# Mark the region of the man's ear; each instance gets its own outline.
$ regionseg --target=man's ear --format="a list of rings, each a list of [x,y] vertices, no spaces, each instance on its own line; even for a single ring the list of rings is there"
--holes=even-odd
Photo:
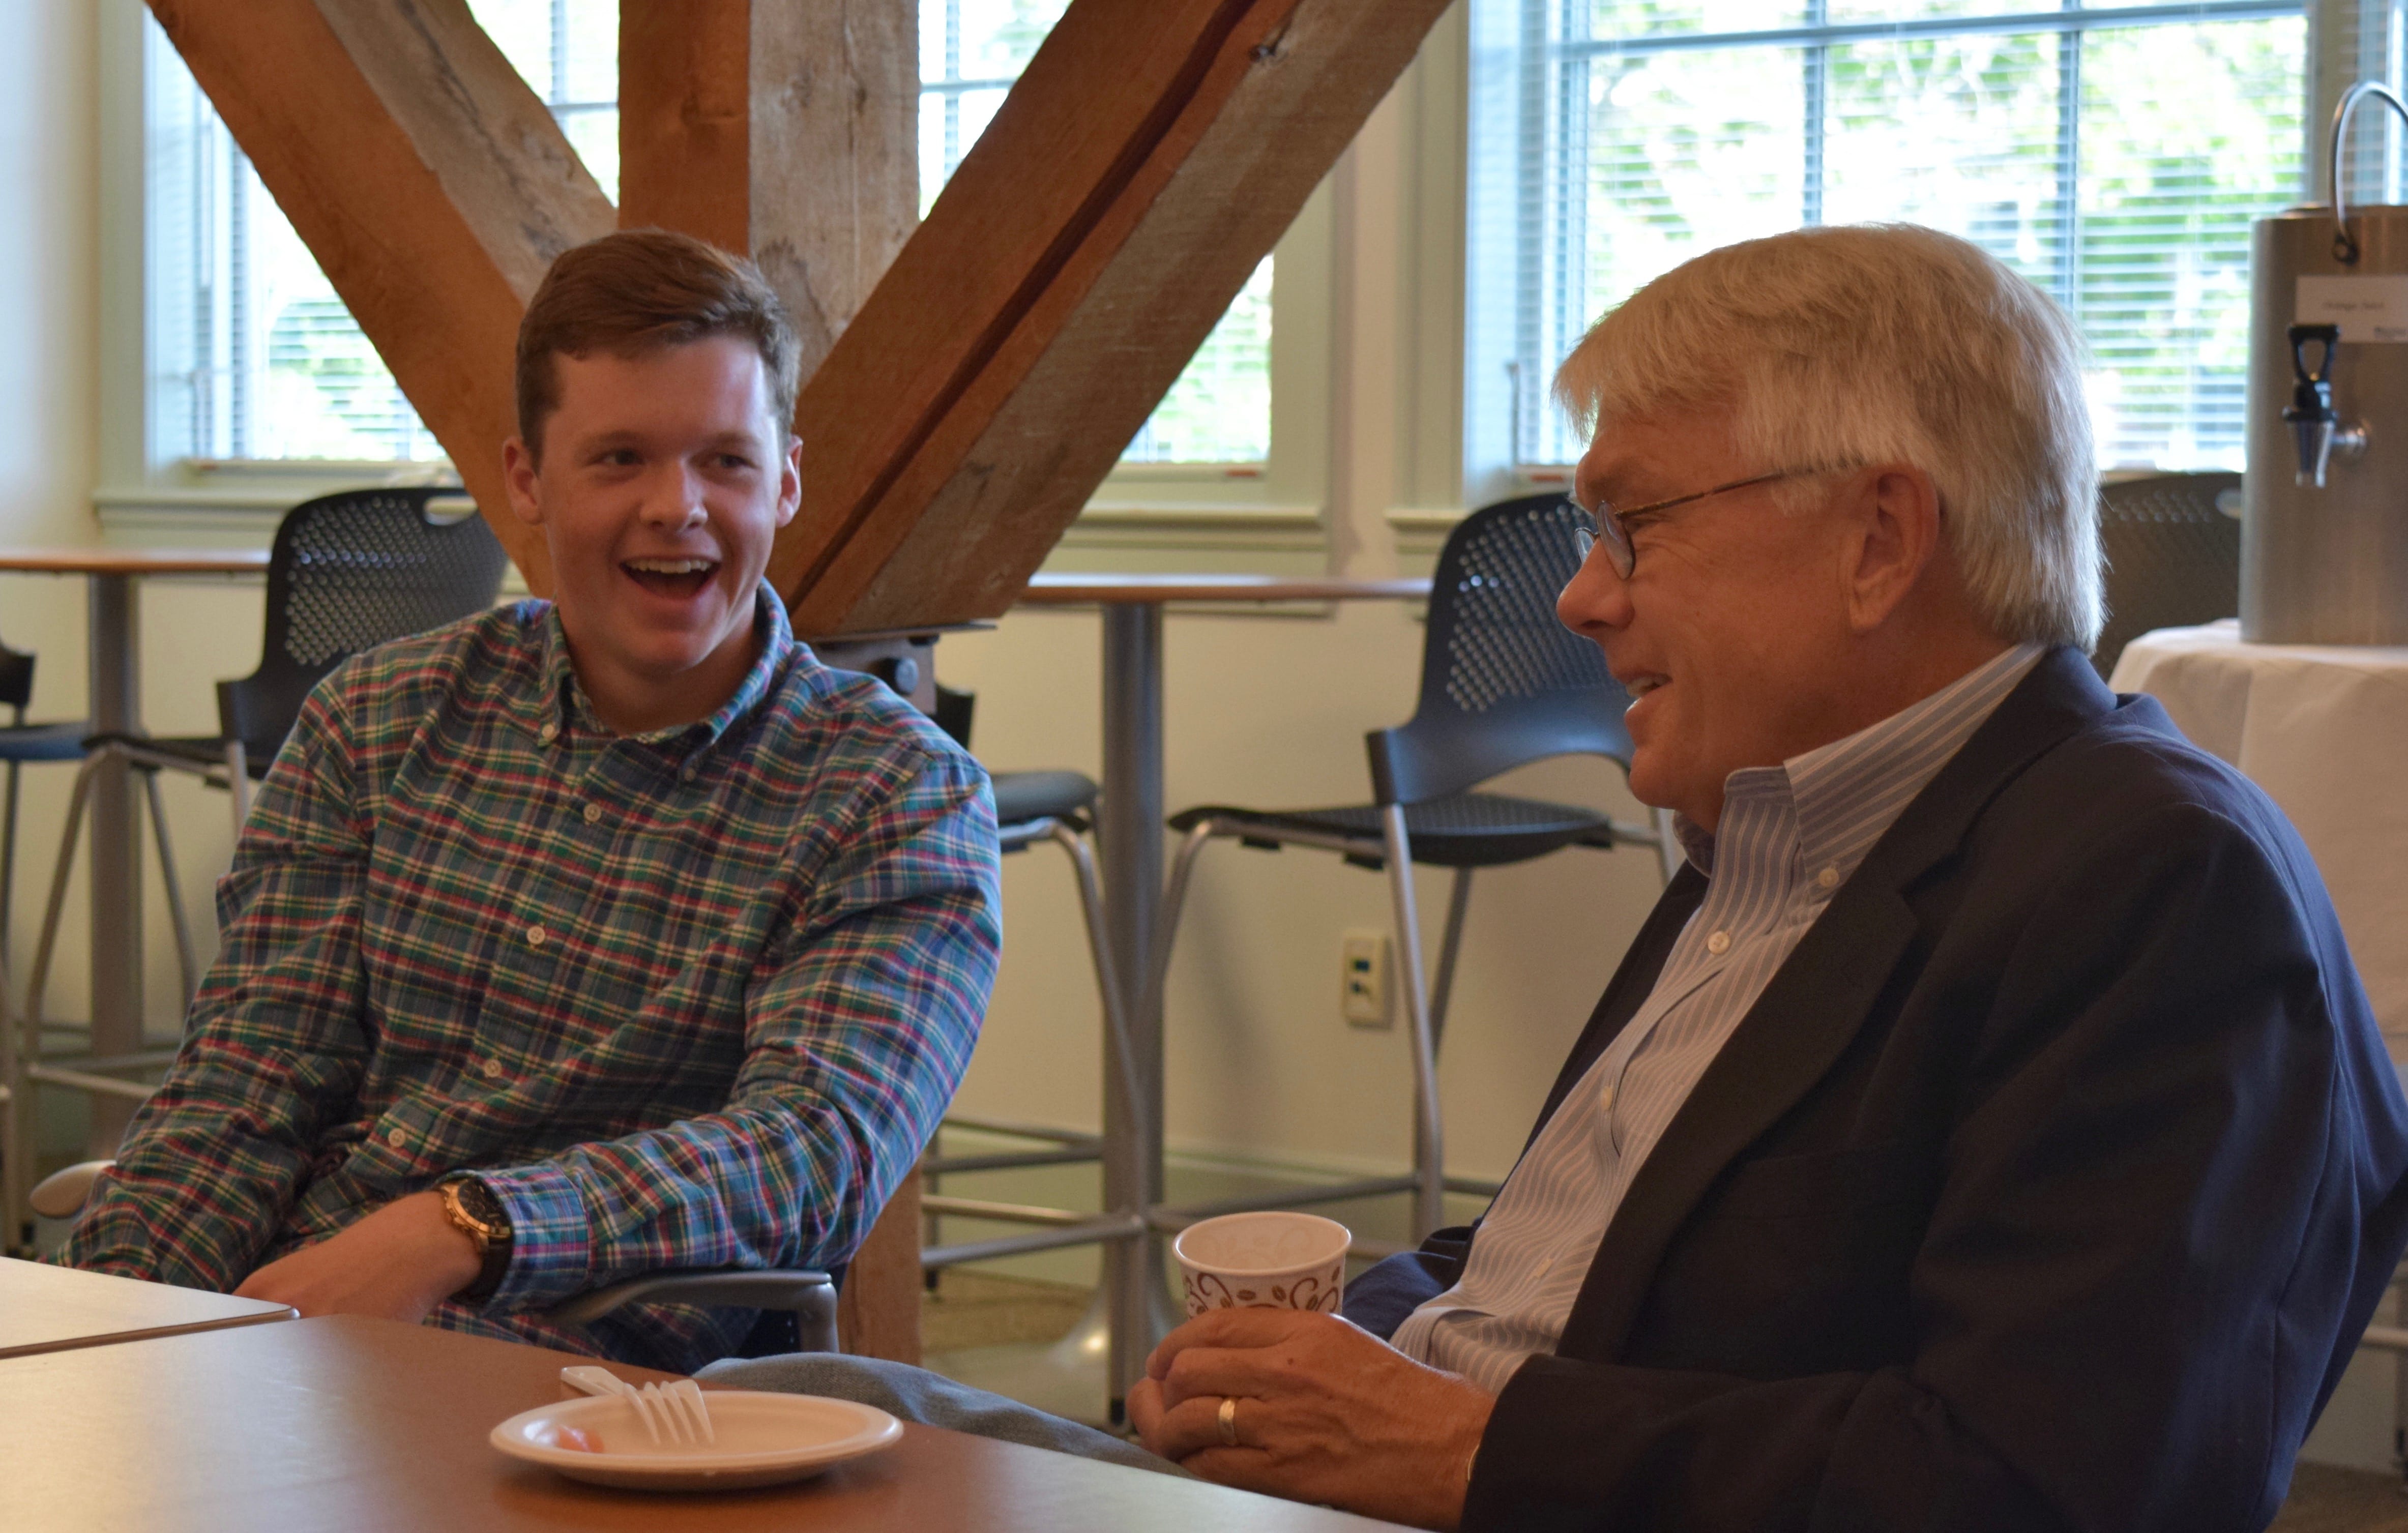
[[[1936,485],[1928,472],[1902,464],[1874,467],[1856,504],[1856,534],[1851,544],[1854,566],[1845,572],[1849,623],[1853,631],[1865,635],[1882,626],[1924,580],[1933,562],[1942,556],[1942,511]]]
[[[781,461],[781,480],[775,524],[781,527],[790,524],[798,511],[799,502],[801,441],[790,436]]]
[[[505,441],[503,449],[503,471],[511,510],[523,523],[539,527],[543,521],[538,486],[538,468],[534,454],[516,434]]]

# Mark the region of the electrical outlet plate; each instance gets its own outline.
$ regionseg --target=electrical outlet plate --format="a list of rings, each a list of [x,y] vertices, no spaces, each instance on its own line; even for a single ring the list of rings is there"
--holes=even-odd
[[[1386,932],[1366,929],[1346,930],[1341,937],[1341,1012],[1349,1026],[1382,1029],[1392,1026],[1390,937]]]

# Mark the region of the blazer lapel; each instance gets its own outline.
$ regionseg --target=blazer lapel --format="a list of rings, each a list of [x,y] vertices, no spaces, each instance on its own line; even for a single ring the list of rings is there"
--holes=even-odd
[[[2086,658],[2069,648],[2047,654],[1903,812],[1775,974],[1670,1124],[1612,1217],[1558,1344],[1560,1354],[1597,1359],[1619,1357],[1662,1256],[1678,1228],[1725,1168],[1807,1094],[1852,1040],[1915,938],[1916,924],[1903,892],[1956,851],[1985,805],[2039,754],[2115,707]]]

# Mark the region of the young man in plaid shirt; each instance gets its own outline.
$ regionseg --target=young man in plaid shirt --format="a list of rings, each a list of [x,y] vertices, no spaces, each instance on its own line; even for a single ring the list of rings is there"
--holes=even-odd
[[[828,669],[795,640],[763,574],[776,530],[796,514],[800,447],[789,437],[798,362],[792,322],[752,266],[681,235],[617,234],[562,255],[530,305],[518,342],[518,425],[504,461],[514,511],[546,536],[556,593],[353,657],[315,692],[265,782],[219,895],[224,938],[167,1082],[141,1111],[61,1257],[70,1264],[288,1302],[305,1313],[358,1312],[471,1330],[688,1370],[741,1346],[752,1312],[637,1304],[582,1328],[544,1314],[577,1293],[663,1268],[819,1267],[846,1260],[931,1132],[970,1057],[999,951],[994,808],[981,767],[879,682]]]

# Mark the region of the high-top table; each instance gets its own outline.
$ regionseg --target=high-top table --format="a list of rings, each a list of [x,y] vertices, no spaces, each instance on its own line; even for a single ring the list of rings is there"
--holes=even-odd
[[[188,1332],[248,1325],[293,1319],[295,1311],[288,1305],[12,1259],[0,1259],[0,1359],[124,1342]]]
[[[910,1425],[896,1446],[796,1484],[730,1493],[650,1493],[587,1486],[499,1454],[486,1436],[508,1416],[565,1397],[558,1368],[585,1359],[548,1350],[360,1317],[328,1317],[0,1361],[0,1440],[8,1450],[0,1497],[9,1526],[60,1533],[140,1528],[149,1533],[335,1533],[640,1529],[644,1533],[805,1526],[820,1533],[1183,1533],[1234,1527],[1259,1533],[1367,1533],[1393,1526],[1217,1486]],[[614,1365],[631,1382],[669,1376]]]
[[[1140,1211],[1163,1202],[1163,1017],[1144,1006],[1164,876],[1163,613],[1168,604],[1265,604],[1421,599],[1430,593],[1428,579],[1291,578],[1236,574],[1186,575],[1041,573],[1033,578],[1020,603],[1044,607],[1096,606],[1102,609],[1103,778],[1097,829],[1109,935],[1142,1101],[1133,1103],[1109,1069],[1104,1090],[1105,1202],[1110,1210]],[[1107,1287],[1111,1297],[1110,1393],[1116,1412],[1160,1332],[1157,1312],[1167,1290],[1160,1244],[1150,1237],[1106,1245]]]
[[[88,690],[92,722],[99,733],[140,730],[137,579],[157,575],[258,575],[266,569],[270,556],[266,549],[171,550],[96,547],[0,550],[0,572],[82,575],[88,587]],[[137,1053],[142,1043],[144,963],[138,850],[129,773],[115,770],[95,777],[90,798],[91,1016],[93,1053],[105,1056]],[[87,1152],[99,1158],[112,1154],[134,1106],[130,1101],[94,1096]]]

